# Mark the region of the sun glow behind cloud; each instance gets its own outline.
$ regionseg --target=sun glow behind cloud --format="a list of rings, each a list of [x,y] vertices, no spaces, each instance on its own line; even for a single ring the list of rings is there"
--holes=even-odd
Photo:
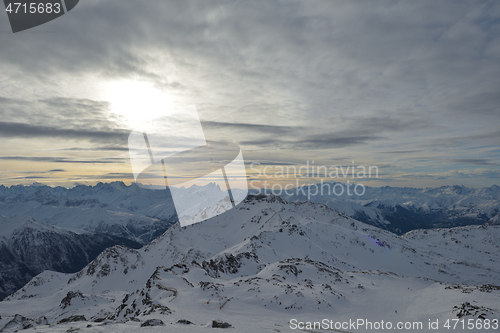
[[[157,88],[150,82],[130,80],[111,82],[106,89],[105,98],[111,105],[111,112],[115,115],[119,117],[125,127],[130,128],[143,128],[153,120],[159,118],[168,113],[172,106],[172,100],[169,95]]]

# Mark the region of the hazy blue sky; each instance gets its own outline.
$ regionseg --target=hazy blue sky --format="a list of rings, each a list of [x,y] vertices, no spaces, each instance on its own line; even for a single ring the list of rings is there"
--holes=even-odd
[[[449,185],[486,186],[500,183],[500,2],[496,1],[208,1],[111,1],[83,0],[70,13],[37,28],[14,34],[10,30],[6,13],[0,13],[0,182],[6,185],[37,182],[69,186],[80,183],[132,179],[127,149],[127,138],[137,117],[151,108],[151,99],[145,98],[144,105],[120,114],[115,106],[135,93],[146,96],[149,88],[164,95],[167,102],[177,106],[196,104],[207,139],[231,141],[240,145],[247,163],[259,162],[263,165],[301,165],[314,160],[316,165],[375,165],[379,166],[379,179],[365,181],[368,185],[414,186],[419,187]]]

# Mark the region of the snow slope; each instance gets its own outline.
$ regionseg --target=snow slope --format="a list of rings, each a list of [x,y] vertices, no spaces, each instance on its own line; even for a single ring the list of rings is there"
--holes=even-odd
[[[5,332],[31,325],[39,332],[65,330],[72,327],[90,331],[135,331],[149,319],[161,319],[168,326],[159,329],[182,332],[203,330],[219,319],[232,324],[234,332],[290,331],[290,319],[306,321],[327,318],[334,320],[365,319],[375,321],[412,321],[443,320],[460,317],[476,319],[480,316],[489,319],[499,318],[500,288],[496,286],[500,273],[499,261],[500,227],[493,225],[460,227],[447,230],[418,230],[402,236],[361,223],[325,206],[311,203],[290,203],[276,196],[251,196],[236,208],[210,220],[183,228],[175,225],[147,246],[138,250],[117,246],[106,250],[78,273],[63,275],[44,272],[0,304],[0,325],[6,325]],[[187,327],[178,320],[188,320],[194,324]],[[370,331],[360,328],[345,331]]]
[[[122,238],[83,231],[67,229],[46,224],[27,217],[7,217],[0,215],[0,299],[14,292],[28,282],[32,277],[45,270],[54,270],[68,273],[78,271],[108,247],[119,244],[135,247],[141,247],[138,243]]]

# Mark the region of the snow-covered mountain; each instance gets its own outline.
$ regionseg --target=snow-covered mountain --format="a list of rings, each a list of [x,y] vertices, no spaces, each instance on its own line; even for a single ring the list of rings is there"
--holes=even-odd
[[[489,187],[474,189],[461,186],[445,186],[437,188],[415,188],[383,187],[375,188],[366,186],[364,194],[360,196],[355,195],[351,185],[350,196],[347,190],[343,191],[342,195],[338,196],[333,193],[342,193],[337,189],[333,190],[335,183],[319,185],[306,186],[279,193],[275,193],[290,201],[309,201],[326,205],[353,218],[366,223],[400,234],[416,229],[452,227],[468,225],[479,225],[487,222],[495,216],[500,214],[500,187],[496,185]],[[362,193],[360,188],[357,193]],[[345,183],[341,187],[346,188]]]
[[[50,270],[68,273],[77,272],[107,248],[119,244],[139,248],[140,244],[126,239],[113,236],[81,231],[76,231],[46,224],[27,217],[6,217],[0,215],[0,299],[11,294],[20,288],[33,277],[45,270]]]
[[[177,221],[176,211],[169,190],[149,190],[134,184],[126,186],[122,181],[92,186],[80,185],[70,189],[60,187],[38,186],[19,186],[5,187],[0,185],[0,214],[7,216],[21,215],[33,217],[42,222],[63,227],[97,232],[127,238],[145,245],[161,234]],[[283,193],[283,197],[290,201],[308,201],[324,204],[360,221],[400,234],[414,229],[446,227],[484,224],[500,213],[500,187],[495,185],[488,188],[472,189],[460,186],[421,189],[385,187],[377,188],[367,187],[364,196],[348,195],[347,191],[341,196],[334,195],[332,191],[325,190],[323,194],[307,195],[318,191],[318,187],[297,189],[289,191],[290,195]],[[209,206],[214,208],[223,193],[217,185],[212,183],[203,187],[197,186],[175,189],[180,201],[191,207],[189,212],[193,215],[200,214],[204,207]],[[199,199],[201,195],[206,199],[195,205],[191,204],[193,198]],[[331,188],[334,184],[323,184]]]
[[[311,203],[287,202],[278,196],[250,196],[235,209],[201,223],[182,228],[177,224],[148,245],[138,250],[120,246],[109,248],[76,274],[45,272],[32,279],[28,284],[0,304],[0,324],[6,333],[27,326],[27,331],[52,332],[80,329],[98,332],[105,327],[109,332],[134,331],[142,325],[168,324],[170,331],[196,332],[208,327],[231,325],[237,332],[289,331],[293,320],[306,322],[328,318],[337,321],[362,319],[380,322],[423,321],[423,332],[435,332],[427,329],[428,319],[444,321],[451,318],[492,319],[500,317],[500,288],[497,283],[500,273],[500,227],[496,225],[469,226],[449,229],[417,230],[401,236],[357,221],[325,206]],[[371,331],[359,327],[352,331]]]
[[[33,217],[38,220],[52,225],[101,233],[126,238],[142,244],[146,244],[163,233],[171,225],[177,221],[177,213],[169,190],[154,190],[141,187],[134,183],[128,187],[122,182],[106,183],[99,183],[94,186],[87,186],[81,185],[70,188],[42,186],[18,186],[6,187],[0,184],[0,214],[7,216],[23,215]],[[194,185],[188,188],[175,188],[177,199],[177,203],[189,207],[189,214],[195,215],[201,212],[206,206],[213,206],[228,194],[213,182],[203,187]],[[196,205],[192,202],[196,199]]]
[[[176,222],[176,215],[169,191],[156,191],[144,189],[136,185],[127,186],[121,182],[107,183],[99,183],[94,186],[87,186],[81,185],[70,188],[42,186],[14,186],[8,187],[0,186],[0,214],[7,216],[21,215],[33,217],[42,222],[63,227],[103,233],[126,238],[145,244],[162,234],[171,224]]]

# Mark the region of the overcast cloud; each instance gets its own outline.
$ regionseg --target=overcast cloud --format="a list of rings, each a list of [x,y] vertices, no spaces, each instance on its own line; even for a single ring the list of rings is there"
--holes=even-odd
[[[28,158],[17,166],[19,172],[29,169],[26,163],[42,163],[35,158],[48,158],[68,152],[61,167],[68,171],[68,161],[101,160],[104,149],[122,164],[127,163],[126,146],[130,126],[112,111],[104,89],[115,80],[139,80],[152,83],[180,105],[196,104],[207,139],[231,141],[240,144],[247,162],[255,161],[305,164],[310,159],[329,165],[348,163],[386,165],[387,179],[375,185],[434,186],[457,183],[472,186],[488,186],[499,182],[490,176],[500,173],[500,135],[498,129],[500,110],[500,5],[497,1],[239,1],[151,1],[85,0],[65,16],[33,29],[12,35],[5,12],[0,20],[0,138],[4,141],[3,161],[15,156]],[[58,152],[37,152],[42,143]],[[106,174],[126,174],[131,171],[109,169]],[[39,164],[40,171],[57,167]],[[9,163],[8,168],[15,175],[15,168]]]

